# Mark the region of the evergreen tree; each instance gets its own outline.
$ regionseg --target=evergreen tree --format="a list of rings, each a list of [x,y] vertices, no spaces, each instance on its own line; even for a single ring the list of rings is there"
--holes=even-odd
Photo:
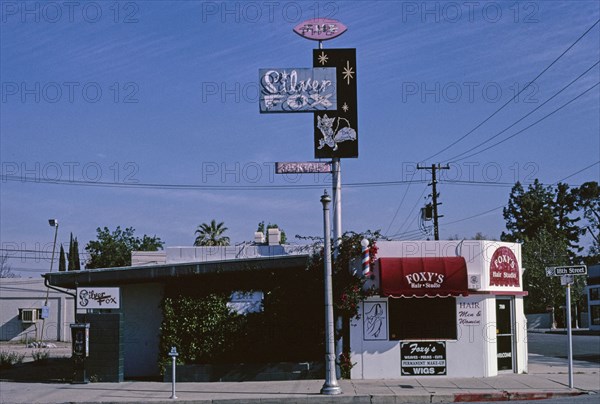
[[[73,264],[73,270],[80,270],[81,268],[79,252],[78,241],[77,237],[75,237],[73,245],[73,251],[74,255]]]
[[[568,245],[571,258],[575,258],[576,253],[582,251],[578,244],[582,230],[575,224],[581,219],[572,216],[577,213],[577,189],[570,190],[568,185],[559,183],[555,189],[550,186],[544,186],[537,179],[525,191],[522,185],[517,181],[511,192],[508,205],[504,208],[503,212],[508,232],[503,232],[500,240],[525,243],[529,240],[537,239],[543,231],[553,239],[563,239]]]
[[[578,204],[580,192],[579,188],[569,189],[568,185],[559,183],[555,187],[543,185],[536,180],[525,190],[520,183],[516,183],[511,192],[508,204],[504,210],[507,232],[502,233],[501,240],[522,243],[523,266],[525,270],[523,277],[524,289],[529,292],[529,297],[525,302],[525,309],[527,313],[545,312],[547,307],[552,306],[559,313],[558,307],[564,303],[564,290],[557,277],[546,277],[545,267],[579,263],[581,259],[576,255],[583,249],[578,245],[582,230],[579,225]],[[583,280],[579,280],[572,288],[574,303],[580,300]]]
[[[586,182],[579,187],[577,195],[577,206],[583,213],[583,217],[586,221],[581,226],[584,233],[591,236],[592,244],[587,255],[584,260],[587,265],[597,264],[600,260],[600,188],[597,182]]]
[[[78,241],[76,237],[74,238],[71,232],[70,236],[70,240],[68,258],[68,268],[67,266],[68,271],[73,271],[81,269],[79,253],[78,245]]]
[[[62,244],[60,245],[59,260],[59,265],[58,270],[59,272],[63,272],[66,271],[66,261],[64,249]]]
[[[74,269],[74,259],[75,255],[73,251],[73,236],[71,232],[70,234],[70,238],[68,254],[67,269],[69,271],[73,271]]]

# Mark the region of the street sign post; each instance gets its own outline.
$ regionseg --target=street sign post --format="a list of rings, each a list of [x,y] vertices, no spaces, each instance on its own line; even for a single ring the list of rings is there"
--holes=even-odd
[[[545,267],[546,277],[554,277],[561,276],[561,285],[566,287],[566,303],[568,347],[568,355],[569,387],[573,389],[573,373],[572,336],[571,313],[571,285],[574,281],[576,276],[587,275],[587,266],[583,265],[577,265],[573,266],[565,266]]]

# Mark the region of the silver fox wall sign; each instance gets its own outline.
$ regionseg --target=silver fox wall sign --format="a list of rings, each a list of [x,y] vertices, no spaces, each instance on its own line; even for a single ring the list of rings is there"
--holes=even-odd
[[[313,67],[335,67],[337,83],[337,111],[319,111],[314,113],[314,136],[315,158],[358,158],[357,100],[357,87],[356,82],[357,74],[355,49],[313,49]]]

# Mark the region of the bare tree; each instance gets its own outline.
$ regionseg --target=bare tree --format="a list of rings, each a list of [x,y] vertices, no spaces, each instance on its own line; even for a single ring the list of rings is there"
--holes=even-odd
[[[12,271],[12,267],[8,264],[8,253],[4,254],[6,255],[0,256],[0,278],[15,278],[20,277],[20,276]]]

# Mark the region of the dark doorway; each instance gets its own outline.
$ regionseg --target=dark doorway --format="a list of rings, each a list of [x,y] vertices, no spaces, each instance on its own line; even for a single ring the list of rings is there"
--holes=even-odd
[[[512,315],[512,301],[509,299],[503,299],[497,298],[496,303],[496,319],[497,353],[497,361],[498,371],[513,370],[513,338]]]

